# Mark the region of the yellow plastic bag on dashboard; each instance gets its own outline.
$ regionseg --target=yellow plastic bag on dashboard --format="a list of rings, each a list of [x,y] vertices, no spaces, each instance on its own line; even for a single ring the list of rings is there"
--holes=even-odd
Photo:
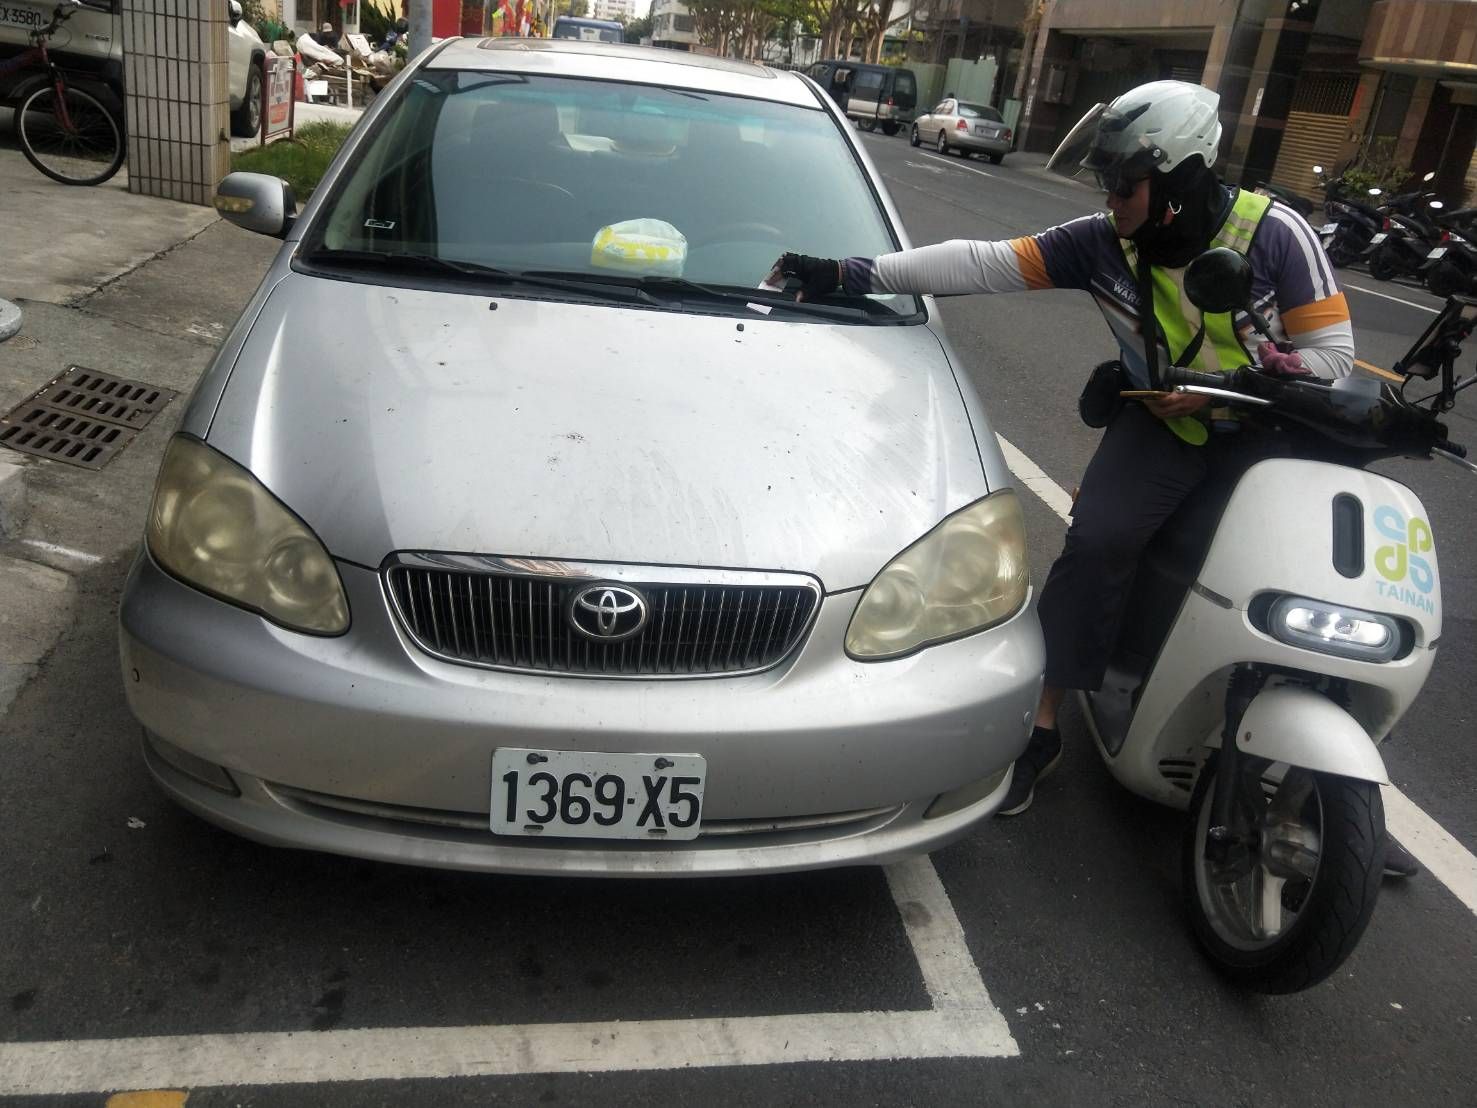
[[[591,264],[596,267],[646,275],[681,276],[685,265],[687,246],[686,238],[671,224],[658,219],[642,218],[620,222],[604,227],[597,233],[592,246]]]

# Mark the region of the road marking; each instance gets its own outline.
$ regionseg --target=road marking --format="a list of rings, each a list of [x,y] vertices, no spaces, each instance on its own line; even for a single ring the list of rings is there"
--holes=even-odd
[[[1387,830],[1472,912],[1477,916],[1477,858],[1395,786],[1384,787]],[[1021,482],[1044,501],[1065,522],[1070,512],[1071,498],[1020,450],[1001,436],[996,435],[1008,466]]]
[[[90,564],[98,564],[104,560],[101,556],[40,540],[28,539],[22,541],[22,545],[27,546],[69,559]]]
[[[1455,894],[1473,913],[1477,916],[1477,858],[1397,788],[1389,785],[1383,789],[1387,826],[1404,847],[1424,864],[1431,874]]]
[[[175,1090],[151,1090],[145,1091],[118,1093],[108,1098],[104,1108],[183,1108],[188,1099],[188,1092]]]
[[[557,1073],[659,1070],[700,1067],[945,1058],[1000,1058],[1020,1055],[1003,1014],[993,1005],[964,939],[962,926],[930,860],[923,856],[889,866],[884,871],[933,1006],[925,1011],[826,1013],[756,1017],[196,1035],[0,1043],[0,1096],[52,1096],[120,1090],[238,1086]]]
[[[1376,375],[1395,382],[1402,382],[1406,379],[1400,375],[1379,367],[1373,365],[1360,359],[1354,358],[1354,365]]]
[[[910,156],[919,156],[938,161],[953,168],[973,173],[993,179],[1002,180],[1006,179],[1000,174],[992,173],[962,163],[960,159],[943,156],[920,149],[910,149]],[[1073,199],[1051,191],[1027,184],[1012,177],[1008,184],[1013,186],[1047,196],[1057,200],[1069,200]]]
[[[1341,283],[1341,287],[1351,289],[1389,300],[1433,314],[1438,314],[1440,309],[1431,307],[1361,286],[1345,281]]]

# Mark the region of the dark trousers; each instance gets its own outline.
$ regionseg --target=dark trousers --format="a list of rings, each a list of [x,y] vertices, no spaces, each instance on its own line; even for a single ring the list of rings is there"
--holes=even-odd
[[[1098,690],[1117,637],[1139,558],[1158,529],[1213,470],[1245,456],[1241,435],[1215,435],[1203,446],[1188,445],[1138,403],[1128,403],[1108,426],[1083,478],[1062,553],[1054,563],[1041,592],[1038,608],[1046,647],[1045,683],[1059,688]]]

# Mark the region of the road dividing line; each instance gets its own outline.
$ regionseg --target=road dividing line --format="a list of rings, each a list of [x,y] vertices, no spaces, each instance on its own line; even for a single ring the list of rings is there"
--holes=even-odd
[[[21,540],[23,545],[71,560],[82,562],[86,564],[98,564],[104,560],[101,556],[64,546],[36,539]]]
[[[1440,309],[1431,307],[1361,286],[1345,281],[1340,283],[1340,287],[1355,290],[1370,295],[1392,301],[1433,314],[1438,314]]]
[[[1016,1057],[1021,1052],[1002,1013],[993,1005],[964,939],[962,926],[930,860],[925,857],[894,864],[884,871],[933,1005],[926,1011],[828,1013],[730,1018],[188,1035],[114,1039],[0,1043],[0,1096],[54,1096],[100,1092],[513,1075],[910,1059]]]
[[[1477,858],[1444,829],[1396,788],[1387,786],[1384,790],[1387,830],[1472,912],[1477,915]],[[1039,496],[1064,521],[1069,517],[1070,497],[1022,452],[1007,440],[996,435],[1009,468],[1024,485]]]

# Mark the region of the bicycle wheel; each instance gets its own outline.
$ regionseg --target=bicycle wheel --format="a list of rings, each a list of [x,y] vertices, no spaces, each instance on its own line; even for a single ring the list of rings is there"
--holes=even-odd
[[[55,86],[43,86],[26,98],[15,115],[15,130],[23,154],[43,174],[61,183],[71,185],[95,185],[110,179],[122,165],[125,155],[122,123],[94,96],[77,88],[65,87],[60,101]]]

